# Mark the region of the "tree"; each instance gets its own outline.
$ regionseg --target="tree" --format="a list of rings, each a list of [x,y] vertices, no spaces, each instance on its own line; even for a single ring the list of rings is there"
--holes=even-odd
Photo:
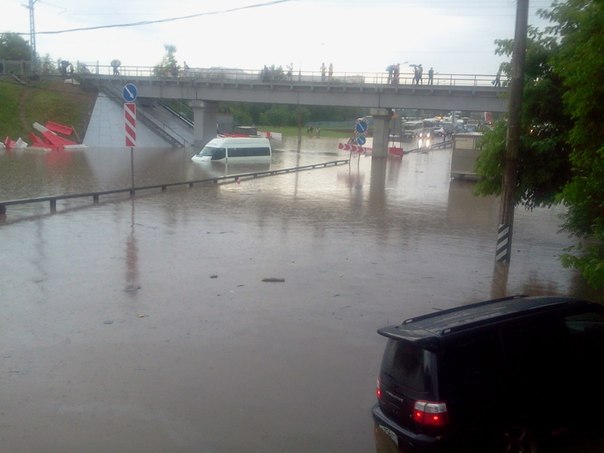
[[[40,69],[42,74],[46,75],[51,74],[57,74],[58,70],[56,65],[48,53],[38,62],[38,66]]]
[[[555,3],[550,11],[542,14],[556,24],[549,29],[560,39],[560,50],[553,60],[553,66],[564,82],[563,103],[572,120],[572,128],[568,137],[571,147],[570,161],[572,165],[572,177],[560,195],[560,199],[568,208],[563,227],[583,241],[563,257],[563,264],[578,268],[593,287],[604,287],[604,128],[600,125],[604,114],[604,88],[601,83],[601,77],[604,72],[604,59],[601,52],[604,47],[604,3],[598,0],[569,0],[564,3]]]
[[[31,52],[29,44],[17,33],[2,33],[0,36],[0,60],[25,60],[29,61],[31,56]]]
[[[178,64],[175,55],[177,49],[174,45],[164,44],[165,54],[162,60],[159,64],[155,66],[153,71],[155,76],[178,76],[179,65]]]
[[[521,140],[518,165],[518,179],[516,189],[517,203],[531,209],[537,206],[548,206],[556,202],[556,198],[569,179],[569,160],[570,148],[567,142],[568,134],[571,125],[569,117],[565,114],[562,102],[563,87],[561,78],[553,71],[550,60],[557,53],[558,44],[551,36],[530,26],[528,33],[524,80],[524,91],[521,115]],[[477,162],[477,173],[483,178],[476,184],[476,192],[481,195],[501,194],[503,183],[506,132],[507,124],[504,118],[496,123],[492,131],[486,132],[482,153]],[[512,57],[513,40],[498,40],[496,54]],[[501,69],[503,74],[509,78],[511,71],[511,63],[503,63]]]
[[[539,11],[542,16],[554,23],[543,32],[530,27],[527,48],[521,125],[522,130],[518,180],[516,189],[517,203],[529,208],[562,203],[568,208],[562,228],[583,241],[561,258],[564,265],[578,268],[591,286],[598,288],[604,286],[604,130],[600,124],[604,111],[604,88],[599,82],[604,66],[602,51],[604,47],[604,6],[601,0],[568,0],[564,3],[553,3],[551,11]],[[505,123],[499,123],[485,136],[484,151],[477,163],[477,171],[483,178],[476,186],[477,193],[484,195],[501,193],[505,148]],[[510,56],[512,47],[511,40],[497,41],[499,54]],[[509,76],[510,64],[502,64],[503,72]]]

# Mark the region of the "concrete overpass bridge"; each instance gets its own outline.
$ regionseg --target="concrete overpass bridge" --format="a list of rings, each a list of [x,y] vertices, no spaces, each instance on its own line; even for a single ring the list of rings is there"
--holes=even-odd
[[[138,90],[138,98],[184,100],[189,102],[194,112],[194,136],[196,145],[203,145],[216,135],[217,102],[240,102],[322,106],[360,107],[369,108],[374,118],[373,156],[379,156],[387,154],[388,128],[391,109],[412,108],[431,110],[453,110],[503,112],[507,111],[506,87],[493,87],[494,75],[436,74],[430,84],[425,76],[422,84],[414,83],[412,74],[401,74],[395,84],[384,73],[335,73],[330,76],[313,72],[291,74],[223,68],[193,69],[157,76],[153,68],[121,67],[118,74],[113,74],[113,68],[96,66],[94,70],[89,70],[77,74],[83,85],[101,90],[121,91],[126,83],[134,83]]]

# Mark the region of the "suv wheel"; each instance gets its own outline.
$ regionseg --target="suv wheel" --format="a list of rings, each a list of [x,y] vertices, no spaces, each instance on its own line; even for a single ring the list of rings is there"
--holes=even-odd
[[[497,437],[496,449],[496,453],[537,453],[538,449],[538,442],[536,437],[532,431],[526,426],[519,424],[510,424],[501,429]]]

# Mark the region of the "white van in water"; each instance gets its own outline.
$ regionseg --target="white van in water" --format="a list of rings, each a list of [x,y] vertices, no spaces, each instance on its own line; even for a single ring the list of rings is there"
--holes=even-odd
[[[269,139],[263,138],[233,137],[225,137],[223,138],[216,138],[207,143],[201,151],[192,157],[192,160],[198,162],[246,162],[250,163],[259,162],[270,162],[272,151]]]

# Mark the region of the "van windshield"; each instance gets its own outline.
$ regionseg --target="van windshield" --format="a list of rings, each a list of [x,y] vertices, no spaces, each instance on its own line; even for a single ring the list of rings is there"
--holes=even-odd
[[[220,148],[209,146],[205,146],[198,154],[199,157],[207,156],[211,157],[213,159],[221,159],[225,157],[226,155],[226,151],[224,148]]]
[[[436,375],[435,362],[435,354],[410,342],[398,340],[390,339],[387,344],[383,358],[381,369],[384,374],[389,378],[395,381],[396,385],[401,386],[407,389],[420,393],[432,393],[433,387],[437,384],[434,380]]]

